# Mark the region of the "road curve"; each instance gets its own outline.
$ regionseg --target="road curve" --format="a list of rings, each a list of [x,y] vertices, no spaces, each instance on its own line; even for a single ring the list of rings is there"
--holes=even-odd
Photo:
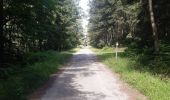
[[[118,76],[109,71],[105,65],[98,61],[95,55],[92,51],[87,48],[82,48],[84,49],[80,49],[77,53],[76,52],[68,64],[63,67],[62,68],[63,71],[59,74],[54,74],[52,75],[53,79],[53,82],[49,83],[52,84],[46,89],[40,91],[44,91],[42,95],[40,96],[31,96],[33,97],[29,100],[146,100],[146,97],[141,94],[137,91],[129,87],[127,84],[120,81]]]

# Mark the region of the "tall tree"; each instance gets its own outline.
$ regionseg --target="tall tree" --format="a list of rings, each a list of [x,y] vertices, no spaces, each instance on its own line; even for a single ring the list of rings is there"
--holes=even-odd
[[[154,41],[154,46],[155,52],[159,52],[159,43],[158,36],[157,29],[155,21],[153,9],[153,5],[152,0],[148,0],[149,4],[150,20],[151,20],[152,29]]]
[[[80,38],[82,33],[82,32],[78,30],[82,28],[78,28],[76,27],[80,27],[78,20],[79,18],[80,20],[79,10],[76,4],[75,5],[75,0],[21,0],[3,0],[3,5],[1,2],[3,10],[1,13],[1,15],[3,11],[3,16],[0,17],[1,21],[0,32],[1,32],[0,37],[1,41],[0,42],[0,50],[1,54],[0,64],[5,66],[13,63],[14,62],[20,62],[17,60],[22,60],[24,54],[28,52],[36,51],[49,50],[51,49],[56,50],[62,50],[74,47],[78,45],[80,43],[78,38]]]

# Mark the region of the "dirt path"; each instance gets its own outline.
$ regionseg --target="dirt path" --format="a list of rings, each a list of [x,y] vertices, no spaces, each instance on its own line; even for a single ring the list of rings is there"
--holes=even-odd
[[[59,74],[54,74],[52,80],[54,81],[49,82],[49,83],[46,89],[44,88],[39,90],[39,92],[34,93],[31,100],[145,100],[146,98],[137,91],[131,88],[126,84],[119,80],[118,76],[109,71],[106,66],[97,60],[95,54],[92,52],[87,48],[83,48],[76,53],[68,64],[64,67],[63,66],[63,71]]]

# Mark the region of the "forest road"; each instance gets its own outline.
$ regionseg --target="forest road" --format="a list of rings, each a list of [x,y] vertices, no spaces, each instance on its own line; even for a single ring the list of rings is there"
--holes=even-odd
[[[76,53],[75,53],[71,60],[66,65],[62,67],[62,69],[61,73],[57,73],[52,75],[52,80],[46,87],[39,90],[32,95],[30,100],[146,100],[146,97],[138,92],[137,90],[133,89],[119,79],[119,77],[117,74],[113,73],[108,69],[106,65],[102,64],[98,59],[97,61],[96,55],[87,47],[81,49]]]

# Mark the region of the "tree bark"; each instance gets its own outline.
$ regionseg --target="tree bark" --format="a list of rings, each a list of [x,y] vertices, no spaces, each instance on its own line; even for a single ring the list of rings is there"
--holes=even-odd
[[[3,35],[3,28],[4,20],[3,7],[3,2],[2,4],[1,2],[0,7],[2,10],[0,10],[0,12],[2,15],[0,17],[0,24],[1,22],[0,27],[0,53],[1,51],[0,56],[0,65],[3,61],[4,51],[4,40],[5,42]]]
[[[158,38],[157,29],[154,17],[153,6],[152,0],[148,0],[149,2],[149,6],[150,18],[152,27],[154,42],[154,48],[156,53],[160,52],[159,51],[159,42]]]

